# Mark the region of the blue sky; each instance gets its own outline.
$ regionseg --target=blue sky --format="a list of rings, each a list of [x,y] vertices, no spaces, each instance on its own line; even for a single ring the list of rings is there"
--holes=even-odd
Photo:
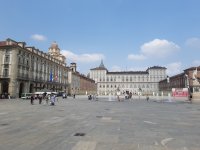
[[[56,41],[63,53],[67,58],[67,63],[76,62],[78,66],[78,71],[85,74],[89,73],[89,69],[99,66],[101,59],[103,59],[105,65],[109,71],[144,70],[152,66],[157,65],[167,67],[167,75],[173,75],[179,73],[188,67],[200,65],[200,1],[198,0],[28,0],[0,0],[1,7],[0,12],[1,16],[0,27],[0,40],[4,40],[8,38],[18,41],[25,41],[28,46],[34,46],[39,49],[47,52],[52,42]]]

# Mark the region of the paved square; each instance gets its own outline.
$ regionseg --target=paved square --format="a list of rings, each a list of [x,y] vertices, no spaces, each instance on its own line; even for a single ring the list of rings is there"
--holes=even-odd
[[[155,102],[152,100],[148,101],[135,99],[131,101],[127,100],[121,102],[115,101],[111,101],[107,98],[101,98],[97,101],[89,101],[86,96],[79,96],[75,99],[70,97],[64,100],[60,98],[55,107],[44,104],[39,105],[37,100],[34,105],[30,105],[30,101],[18,99],[12,100],[0,100],[0,150],[200,150],[200,104],[176,103],[165,103]]]

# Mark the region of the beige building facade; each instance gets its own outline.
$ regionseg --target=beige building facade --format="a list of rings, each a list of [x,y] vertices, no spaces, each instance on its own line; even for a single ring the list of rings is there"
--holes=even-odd
[[[3,95],[8,95],[8,94],[12,97],[21,97],[21,93],[32,93],[44,89],[48,89],[54,91],[64,91],[68,90],[68,69],[66,66],[65,56],[61,55],[57,44],[54,42],[49,49],[49,53],[45,53],[39,50],[34,47],[27,47],[25,42],[17,42],[11,39],[9,39],[0,42],[0,94]]]

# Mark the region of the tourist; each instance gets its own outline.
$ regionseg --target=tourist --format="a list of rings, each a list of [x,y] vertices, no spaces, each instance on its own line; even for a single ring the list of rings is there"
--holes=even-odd
[[[55,105],[56,97],[52,92],[51,97],[51,101],[50,105],[54,106]]]
[[[42,95],[40,95],[38,96],[39,102],[40,105],[42,102]]]
[[[120,100],[120,91],[117,91],[117,98],[119,102]]]
[[[35,97],[33,93],[31,96],[31,101],[30,101],[33,106],[34,102]]]

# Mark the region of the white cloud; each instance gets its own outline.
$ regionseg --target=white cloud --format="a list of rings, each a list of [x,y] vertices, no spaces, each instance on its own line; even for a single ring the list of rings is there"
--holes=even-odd
[[[186,40],[186,44],[188,47],[200,49],[200,38],[199,38],[193,37],[195,38],[191,38]]]
[[[103,59],[106,57],[102,54],[95,53],[93,54],[76,54],[70,51],[66,50],[62,50],[61,53],[67,58],[67,62],[69,60],[73,62],[78,62],[87,63],[99,61],[102,59]]]
[[[35,34],[31,36],[32,39],[38,41],[46,41],[47,38],[43,35],[37,34]]]
[[[175,53],[180,50],[180,47],[176,44],[170,41],[164,39],[164,40],[159,39],[155,39],[149,42],[145,43],[141,46],[139,54],[129,54],[128,57],[129,60],[144,60],[148,58],[164,58],[170,55]]]
[[[162,58],[172,54],[179,50],[181,48],[178,45],[172,42],[165,40],[158,39],[154,39],[154,40],[147,43],[144,43],[141,47],[141,53],[146,56],[149,57],[153,56],[154,57]]]
[[[140,54],[129,54],[128,57],[129,60],[145,60],[146,58],[144,55]]]
[[[182,63],[180,62],[176,62],[168,64],[167,63],[166,69],[167,67],[167,75],[172,76],[178,74],[182,72]]]

